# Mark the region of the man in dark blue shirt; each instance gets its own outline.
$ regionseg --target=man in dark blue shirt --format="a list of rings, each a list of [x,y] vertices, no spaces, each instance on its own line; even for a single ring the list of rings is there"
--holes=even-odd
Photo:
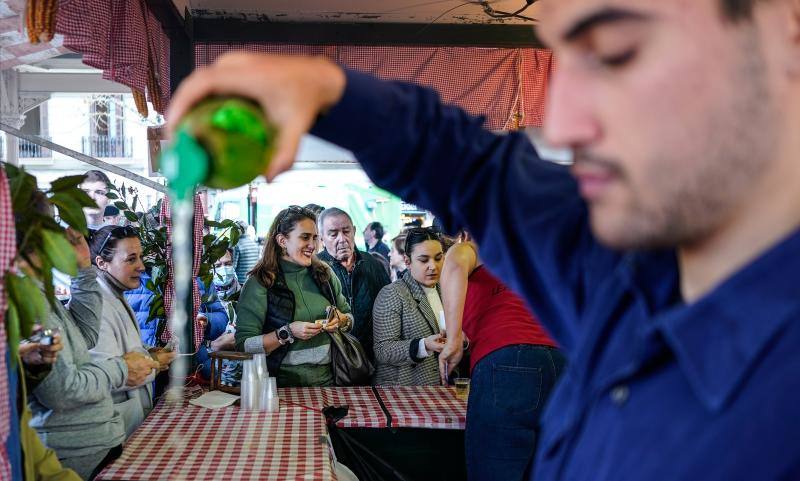
[[[370,253],[378,253],[388,260],[390,249],[383,241],[384,233],[384,228],[380,222],[375,221],[368,223],[363,233],[367,250]]]
[[[231,54],[186,81],[174,99],[169,121],[174,122],[193,102],[212,93],[233,93],[257,99],[282,130],[277,151],[267,176],[271,178],[290,167],[301,135],[308,130],[353,151],[374,183],[438,214],[451,231],[466,226],[475,236],[485,263],[524,296],[567,354],[571,364],[546,409],[533,477],[540,480],[661,480],[800,479],[800,197],[800,3],[796,0],[544,0],[538,12],[540,36],[553,47],[559,62],[548,93],[545,133],[552,144],[573,148],[576,161],[570,169],[541,161],[531,144],[518,134],[496,136],[482,129],[482,121],[441,103],[434,92],[406,84],[386,82],[343,70],[324,59]]]

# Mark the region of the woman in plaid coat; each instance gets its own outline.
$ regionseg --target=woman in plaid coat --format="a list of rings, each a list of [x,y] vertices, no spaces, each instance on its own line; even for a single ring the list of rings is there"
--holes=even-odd
[[[440,239],[434,231],[426,228],[416,228],[408,231],[405,243],[405,262],[408,268],[400,279],[382,289],[375,300],[373,311],[374,350],[376,366],[375,385],[439,385],[437,355],[445,344],[442,332],[444,323],[443,310],[438,284],[444,256]]]

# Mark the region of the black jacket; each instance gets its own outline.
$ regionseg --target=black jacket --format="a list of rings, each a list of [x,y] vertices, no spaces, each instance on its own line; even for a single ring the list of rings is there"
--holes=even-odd
[[[370,359],[374,361],[373,346],[373,329],[372,314],[374,301],[381,289],[391,282],[382,264],[371,255],[355,249],[356,262],[348,282],[348,274],[345,268],[332,256],[325,250],[318,255],[319,259],[330,265],[334,273],[339,279],[342,285],[342,290],[350,305],[354,318],[354,324],[351,332],[361,343]]]

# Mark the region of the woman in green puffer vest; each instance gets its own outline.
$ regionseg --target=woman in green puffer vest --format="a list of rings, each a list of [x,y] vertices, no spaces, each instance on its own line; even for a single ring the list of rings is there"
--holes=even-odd
[[[266,240],[262,257],[251,272],[240,294],[237,310],[238,323],[235,337],[237,350],[252,353],[266,353],[270,375],[275,376],[280,387],[314,386],[333,386],[330,351],[330,337],[323,331],[348,330],[352,324],[352,316],[338,279],[326,264],[318,260],[315,255],[318,238],[315,214],[309,210],[295,205],[281,211],[273,222]],[[336,310],[332,316],[328,315],[329,310]],[[330,316],[332,321],[323,324]]]

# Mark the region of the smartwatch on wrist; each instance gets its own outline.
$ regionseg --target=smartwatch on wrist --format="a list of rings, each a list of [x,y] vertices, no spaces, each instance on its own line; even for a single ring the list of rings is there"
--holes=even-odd
[[[288,325],[285,325],[277,330],[277,336],[279,341],[281,345],[289,344],[293,343],[295,339]]]

